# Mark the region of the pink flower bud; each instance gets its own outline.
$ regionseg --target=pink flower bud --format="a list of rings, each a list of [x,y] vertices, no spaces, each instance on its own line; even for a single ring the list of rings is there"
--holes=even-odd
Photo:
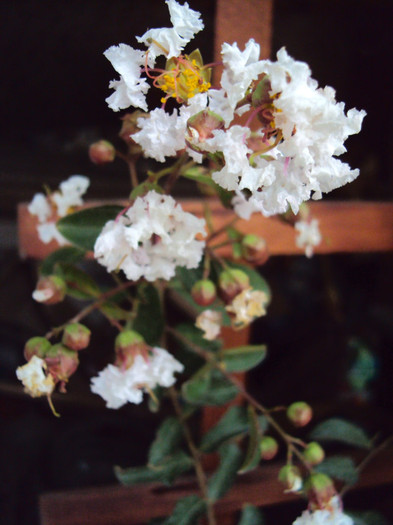
[[[28,361],[35,355],[38,357],[43,358],[51,348],[51,344],[46,338],[42,337],[33,337],[26,342],[24,349],[24,358]]]
[[[305,492],[310,504],[310,506],[313,510],[322,509],[329,505],[332,498],[336,495],[336,491],[332,479],[326,475],[321,473],[316,473],[309,476],[304,485]]]
[[[287,410],[287,417],[294,425],[298,427],[302,427],[306,425],[311,421],[313,413],[312,412],[312,408],[307,403],[299,401],[291,404]]]
[[[56,382],[66,383],[71,375],[75,372],[79,364],[78,352],[71,350],[62,344],[59,343],[52,346],[52,347],[45,357],[45,361],[48,367],[48,373],[53,377]]]
[[[62,343],[69,348],[76,351],[82,350],[88,346],[90,342],[91,331],[85,326],[79,323],[73,323],[68,325],[64,330],[62,339]]]
[[[187,140],[193,145],[198,146],[198,143],[203,143],[207,139],[213,137],[213,131],[225,128],[224,127],[224,121],[221,116],[211,111],[206,109],[190,117],[187,122],[187,129],[188,135]]]
[[[301,490],[303,483],[302,477],[299,469],[296,466],[288,464],[290,465],[286,465],[280,469],[278,478],[280,482],[282,482],[286,488],[286,492],[297,492]]]
[[[116,338],[115,343],[115,348],[116,356],[115,365],[124,370],[129,368],[133,363],[136,356],[141,354],[146,360],[148,357],[149,347],[145,342],[143,337],[138,333],[132,330],[125,330],[127,331],[120,332]]]
[[[270,436],[263,436],[260,442],[260,446],[261,458],[265,460],[269,460],[275,457],[278,451],[278,444],[276,440],[272,437]]]
[[[241,242],[242,252],[243,257],[248,261],[259,265],[264,264],[267,260],[269,256],[266,241],[262,238],[254,234],[248,234],[243,237]]]
[[[122,125],[121,129],[119,133],[119,137],[128,145],[129,149],[129,153],[132,155],[138,155],[142,154],[142,147],[133,140],[132,135],[141,130],[137,125],[137,120],[140,118],[148,118],[149,114],[144,112],[140,110],[133,111],[135,112],[125,114],[122,118]]]
[[[111,162],[115,159],[116,153],[114,146],[108,141],[104,140],[99,141],[94,143],[90,145],[89,150],[89,155],[90,159],[93,163],[98,165],[105,164]]]
[[[324,459],[325,457],[325,453],[322,447],[316,442],[312,442],[308,444],[303,453],[304,457],[308,463],[312,466],[320,464]]]
[[[203,279],[196,282],[193,286],[191,290],[191,294],[194,300],[198,305],[203,306],[207,306],[213,303],[216,298],[216,286],[212,281],[207,279]]]
[[[235,297],[250,286],[249,279],[246,273],[241,270],[237,269],[229,269],[223,271],[219,276],[219,288],[220,294],[226,303],[230,303],[234,297]]]
[[[46,304],[55,304],[60,302],[64,299],[66,292],[66,284],[64,280],[60,277],[56,275],[50,275],[52,276],[41,277],[38,282],[35,290],[32,295],[33,299],[37,301]]]

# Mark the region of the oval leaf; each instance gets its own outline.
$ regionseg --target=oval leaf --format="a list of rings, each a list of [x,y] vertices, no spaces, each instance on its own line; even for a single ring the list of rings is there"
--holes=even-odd
[[[321,464],[316,466],[315,469],[317,471],[325,474],[331,477],[344,482],[348,485],[352,485],[356,483],[358,479],[358,472],[355,464],[352,458],[346,456],[342,456],[338,455],[336,456],[332,456],[324,460]]]
[[[203,437],[201,441],[200,449],[205,452],[210,452],[214,450],[225,441],[235,436],[245,433],[248,429],[248,425],[247,412],[245,408],[246,407],[234,406],[229,408],[225,414],[214,427],[209,430]]]
[[[139,300],[137,314],[133,324],[133,329],[140,333],[148,344],[152,346],[156,345],[159,343],[164,327],[164,319],[159,295],[155,286],[149,283],[141,283],[138,287],[137,296]]]
[[[178,450],[180,444],[183,438],[183,432],[182,427],[179,421],[176,417],[169,417],[163,421],[157,432],[156,437],[151,446],[149,451],[148,460],[150,465],[156,465],[163,461],[167,456]]]
[[[78,262],[83,259],[85,255],[85,251],[75,247],[69,246],[71,247],[64,247],[52,252],[49,256],[45,258],[40,267],[40,274],[44,276],[49,275],[54,273],[56,266],[60,263],[67,263],[74,264]]]
[[[208,495],[211,501],[214,502],[221,498],[230,488],[235,483],[237,472],[241,463],[242,457],[242,453],[236,444],[232,443],[228,443],[221,446],[219,451],[220,455],[220,465],[208,482]]]
[[[238,393],[236,386],[226,379],[218,370],[210,368],[209,364],[200,369],[197,373],[182,385],[182,394],[188,403],[199,405],[222,405],[232,400]]]
[[[73,244],[85,250],[92,251],[96,240],[98,236],[107,222],[115,219],[118,214],[122,211],[123,207],[114,205],[106,205],[84,209],[68,215],[60,219],[57,223],[57,228],[63,236]]]
[[[262,362],[266,355],[266,345],[248,345],[227,349],[222,353],[222,357],[226,370],[230,372],[238,372],[247,371],[253,368]]]
[[[194,494],[181,499],[177,502],[172,515],[167,518],[163,523],[163,525],[192,525],[205,513],[206,505],[204,501],[198,496]]]
[[[238,525],[264,525],[264,520],[262,514],[258,508],[249,504],[243,505],[242,511]]]
[[[320,441],[338,441],[343,443],[361,448],[367,449],[371,449],[371,442],[370,440],[362,428],[346,420],[338,418],[332,418],[321,423],[314,428],[310,435],[313,440]]]
[[[239,474],[242,474],[254,469],[259,464],[260,460],[260,430],[256,413],[255,409],[250,404],[247,410],[248,420],[250,432],[248,446],[246,454],[244,461],[239,470]]]

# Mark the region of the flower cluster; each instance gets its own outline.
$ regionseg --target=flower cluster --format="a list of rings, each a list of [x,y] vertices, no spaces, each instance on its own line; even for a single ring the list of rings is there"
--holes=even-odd
[[[174,276],[176,266],[184,266],[188,268],[193,268],[197,267],[201,259],[204,246],[204,242],[195,238],[198,234],[205,235],[205,221],[183,211],[180,205],[170,196],[162,195],[150,190],[144,197],[138,197],[130,208],[115,220],[107,223],[96,241],[94,250],[95,258],[110,271],[123,270],[128,279],[135,281],[142,277],[149,281],[153,281],[160,278],[168,280]]]
[[[67,242],[57,229],[56,222],[59,218],[64,216],[77,206],[81,206],[83,203],[82,197],[86,191],[90,183],[87,177],[79,175],[74,175],[61,183],[58,191],[50,193],[46,196],[42,193],[36,193],[28,207],[29,213],[37,217],[39,223],[37,227],[38,234],[41,241],[46,244],[54,240],[60,245],[66,244]]]

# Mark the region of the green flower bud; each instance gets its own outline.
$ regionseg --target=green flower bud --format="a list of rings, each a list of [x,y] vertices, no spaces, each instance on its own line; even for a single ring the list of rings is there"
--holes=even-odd
[[[45,357],[45,361],[48,367],[48,373],[53,377],[56,382],[66,383],[71,375],[75,372],[79,364],[78,352],[70,349],[60,343],[59,343],[52,346],[50,350]],[[60,389],[64,391],[64,387]]]
[[[245,289],[249,288],[250,284],[248,275],[243,271],[239,269],[229,269],[223,271],[219,276],[219,288],[220,294],[225,302],[229,303],[238,295]]]
[[[264,264],[267,260],[269,256],[266,241],[262,238],[256,235],[252,234],[248,234],[243,237],[241,242],[242,254],[245,259],[250,262],[257,264]]]
[[[64,299],[67,289],[65,281],[60,277],[56,275],[51,275],[49,276],[41,277],[38,282],[35,290],[32,295],[33,299],[39,302],[46,304],[55,304],[60,302]]]
[[[207,306],[213,303],[216,298],[216,286],[212,281],[207,279],[203,279],[196,282],[193,286],[191,290],[191,294],[194,300],[198,305],[203,306]]]
[[[85,348],[89,345],[90,341],[91,331],[85,326],[79,323],[73,323],[68,325],[64,330],[62,339],[62,343],[69,348],[77,351],[81,350]]]
[[[312,408],[307,403],[299,401],[291,404],[288,408],[286,413],[288,418],[294,425],[298,427],[302,427],[308,424],[312,418],[313,413],[312,412]]]
[[[311,509],[323,509],[330,501],[336,494],[336,491],[332,479],[328,476],[324,474],[320,473],[316,473],[309,476],[305,482],[304,486],[305,492],[310,504]]]
[[[270,436],[263,436],[260,442],[260,446],[261,458],[267,460],[269,460],[275,457],[278,451],[278,444],[276,440],[272,437]]]
[[[116,155],[116,151],[113,145],[109,141],[103,140],[94,143],[90,145],[89,150],[89,157],[91,161],[95,164],[99,165],[108,163],[114,160]]]
[[[286,488],[286,492],[297,492],[301,490],[303,482],[300,471],[296,466],[292,465],[286,465],[280,469],[278,478],[280,482],[282,482]]]
[[[305,449],[303,453],[304,456],[307,462],[312,466],[320,464],[324,459],[325,457],[325,453],[322,447],[316,442],[310,442]]]
[[[125,330],[127,331],[120,332],[116,338],[115,343],[115,348],[116,356],[115,365],[123,369],[129,368],[133,363],[136,356],[141,354],[144,358],[148,357],[149,346],[145,342],[143,337],[138,333],[132,330]]]
[[[28,361],[35,355],[43,359],[51,347],[51,344],[46,338],[42,337],[33,337],[28,340],[25,345],[24,350],[24,358]]]

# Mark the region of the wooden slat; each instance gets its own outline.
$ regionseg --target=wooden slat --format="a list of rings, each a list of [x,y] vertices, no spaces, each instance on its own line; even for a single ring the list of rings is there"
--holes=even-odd
[[[169,515],[178,499],[196,492],[197,488],[194,483],[185,481],[172,488],[165,488],[154,485],[140,485],[128,488],[119,486],[101,487],[76,491],[48,493],[41,496],[40,504],[42,525],[135,525],[143,523],[154,517]],[[245,502],[262,507],[299,500],[299,496],[292,494],[284,494],[282,486],[277,480],[278,472],[281,466],[277,464],[267,464],[252,473],[240,476],[235,486],[216,506],[218,516],[225,515],[240,509]],[[351,490],[381,486],[393,483],[393,447],[376,456],[362,475],[359,482]]]
[[[315,253],[383,252],[393,250],[393,203],[377,202],[333,202],[322,201],[309,203],[312,215],[320,221],[320,227],[323,237],[323,242],[315,249]],[[266,218],[254,213],[249,221],[239,220],[236,226],[239,230],[245,233],[255,233],[265,238],[271,255],[294,255],[304,253],[295,245],[295,232],[292,226],[283,222],[276,218]],[[20,253],[22,257],[30,257],[38,259],[42,259],[56,248],[56,243],[44,244],[38,239],[36,229],[37,224],[36,219],[29,214],[26,203],[18,206],[18,224]],[[212,200],[209,205],[212,211],[214,227],[219,228],[230,221],[234,217],[231,211],[223,208],[219,202]],[[181,203],[184,209],[201,217],[203,213],[203,205],[201,200],[188,200]],[[231,249],[227,247],[221,249],[219,253],[225,256],[231,256]],[[223,239],[217,237],[217,242]]]

